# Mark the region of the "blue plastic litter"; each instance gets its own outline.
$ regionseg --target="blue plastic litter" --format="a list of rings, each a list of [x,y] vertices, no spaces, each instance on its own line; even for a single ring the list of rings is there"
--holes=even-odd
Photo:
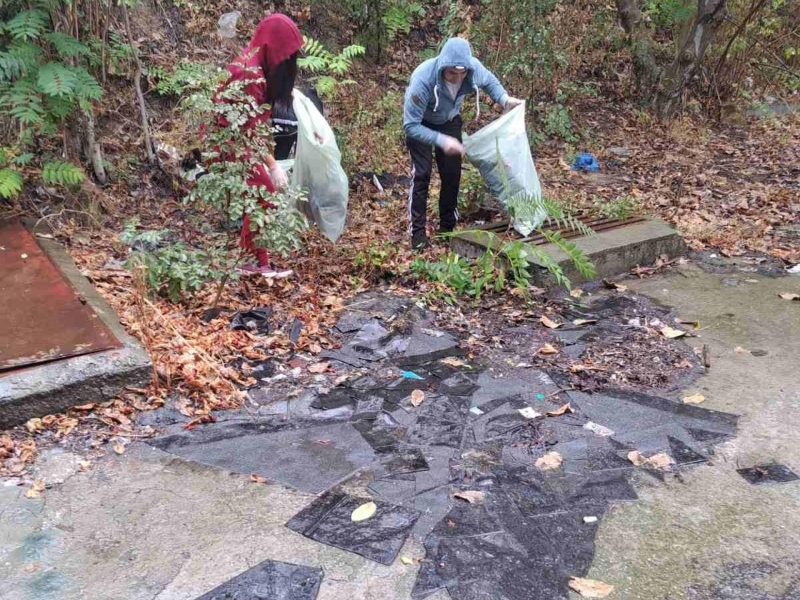
[[[537,393],[536,398],[537,400],[541,400],[545,399],[545,395],[542,393]]]
[[[572,166],[572,169],[577,171],[596,172],[600,171],[600,166],[595,157],[590,153],[583,153],[577,156]]]
[[[423,380],[425,379],[412,371],[405,371],[401,370],[400,373],[403,378],[405,378],[415,380]]]

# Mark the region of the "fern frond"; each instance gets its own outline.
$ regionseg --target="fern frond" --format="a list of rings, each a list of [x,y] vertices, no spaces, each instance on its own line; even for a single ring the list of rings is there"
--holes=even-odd
[[[329,76],[321,76],[316,81],[316,87],[319,94],[325,97],[332,95],[336,87],[337,83],[333,77]]]
[[[584,278],[589,279],[593,278],[596,273],[594,266],[587,256],[578,248],[576,244],[566,239],[557,231],[552,231],[540,230],[547,240],[562,250],[569,258],[578,271]]]
[[[326,70],[328,60],[320,56],[310,55],[309,56],[298,58],[297,63],[299,68],[308,70],[313,73],[317,73]]]
[[[101,99],[103,94],[103,90],[98,81],[83,67],[75,67],[71,68],[76,80],[75,89],[75,94],[80,100],[91,101],[97,101]]]
[[[315,39],[304,36],[304,44],[301,50],[308,56],[321,56],[327,52],[321,42]]]
[[[40,125],[44,122],[45,111],[40,97],[30,77],[26,77],[16,81],[0,95],[0,106],[7,109],[9,115],[26,125]]]
[[[53,45],[60,56],[65,57],[87,56],[91,51],[89,47],[81,42],[73,36],[59,32],[51,32],[45,36]]]
[[[346,47],[342,50],[341,54],[344,58],[351,59],[361,56],[365,55],[366,50],[364,46],[358,45],[351,45]]]
[[[74,108],[73,98],[68,96],[45,96],[43,104],[48,120],[53,121],[58,121],[70,115]]]
[[[42,49],[36,44],[22,40],[16,40],[7,47],[8,54],[22,61],[26,71],[30,71],[37,67],[41,61],[43,53]]]
[[[66,66],[62,63],[55,62],[51,62],[41,66],[38,72],[37,85],[42,92],[51,96],[67,96],[74,95],[77,79],[74,73]]]
[[[546,268],[554,278],[557,284],[571,290],[571,283],[564,272],[562,267],[558,264],[548,252],[539,246],[529,244],[527,249],[533,256],[538,263]]]
[[[0,197],[6,198],[10,198],[17,195],[22,189],[22,177],[20,173],[12,169],[5,168],[0,170]]]
[[[23,40],[29,40],[39,38],[45,30],[49,20],[48,14],[41,10],[32,9],[20,11],[10,22],[6,23],[6,28],[11,34],[14,39]]]
[[[7,52],[0,52],[0,82],[5,81],[12,81],[22,76],[25,70],[25,63],[22,59]]]
[[[74,185],[84,180],[85,176],[82,170],[78,167],[72,164],[61,161],[54,161],[43,164],[42,179],[45,184],[52,185]]]

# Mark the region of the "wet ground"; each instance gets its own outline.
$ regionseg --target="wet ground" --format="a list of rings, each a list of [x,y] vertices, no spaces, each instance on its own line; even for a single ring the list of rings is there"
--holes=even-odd
[[[797,595],[798,482],[772,483],[769,478],[791,479],[783,469],[767,466],[741,475],[737,470],[776,462],[800,471],[800,456],[792,439],[800,422],[797,380],[791,364],[799,349],[800,318],[796,304],[776,298],[799,280],[742,272],[717,274],[686,266],[679,273],[631,283],[631,288],[673,308],[683,319],[700,321],[695,339],[673,342],[676,357],[693,358],[692,346],[708,344],[713,365],[704,376],[667,379],[688,386],[681,391],[667,385],[652,394],[628,385],[581,391],[547,368],[508,364],[525,351],[509,340],[500,363],[494,353],[469,351],[409,300],[384,299],[359,305],[340,322],[345,345],[328,356],[335,373],[290,402],[254,392],[246,410],[187,433],[178,412],[166,410],[149,417],[161,435],[82,473],[71,456],[53,451],[42,461],[43,477],[61,479],[41,500],[25,499],[18,488],[1,488],[0,596],[4,598],[220,598],[248,588],[289,600],[356,598],[567,598],[569,576],[587,576],[614,584],[618,598],[793,600]],[[603,313],[603,293],[574,309],[599,317],[592,331],[599,336],[621,331],[620,310]],[[631,463],[629,452],[670,457],[666,470]],[[376,515],[354,524],[351,512],[372,498]],[[701,407],[679,403],[682,395],[700,391],[707,397]],[[553,471],[536,462],[555,453],[563,461]],[[562,352],[581,341],[555,340]],[[626,331],[640,331],[628,322],[638,316],[625,314]],[[698,376],[698,362],[686,370]]]

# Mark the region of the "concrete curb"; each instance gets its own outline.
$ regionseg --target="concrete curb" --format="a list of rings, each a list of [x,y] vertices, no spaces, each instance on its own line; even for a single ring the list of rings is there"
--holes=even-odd
[[[113,309],[109,306],[87,278],[83,276],[64,248],[53,240],[37,238],[41,248],[56,265],[75,290],[95,312],[123,345],[122,348],[89,354],[56,361],[9,374],[0,378],[0,430],[24,423],[28,419],[60,411],[81,403],[105,401],[117,395],[127,386],[139,387],[145,385],[151,376],[152,368],[150,357],[138,341],[126,333]],[[46,232],[40,228],[38,232]]]

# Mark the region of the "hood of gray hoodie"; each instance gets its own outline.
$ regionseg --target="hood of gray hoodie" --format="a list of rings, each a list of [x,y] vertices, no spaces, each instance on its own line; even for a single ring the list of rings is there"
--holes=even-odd
[[[460,114],[465,96],[481,89],[485,90],[495,102],[503,104],[508,96],[496,77],[473,56],[469,42],[461,38],[450,38],[443,46],[439,55],[424,62],[416,68],[411,77],[406,92],[404,108],[404,128],[408,136],[426,143],[440,144],[441,138],[437,133],[422,125],[422,121],[437,125],[450,121]],[[447,90],[443,76],[444,68],[464,66],[468,71],[456,98],[452,98]]]

